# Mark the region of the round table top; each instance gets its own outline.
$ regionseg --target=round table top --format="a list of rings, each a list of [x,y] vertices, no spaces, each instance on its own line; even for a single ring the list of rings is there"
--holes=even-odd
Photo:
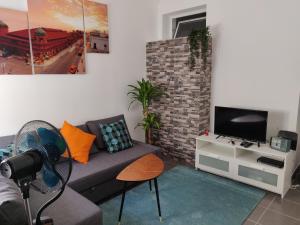
[[[122,181],[134,182],[151,180],[161,175],[164,170],[164,164],[162,160],[160,158],[153,154],[148,154],[138,159],[129,165],[124,169],[120,172],[116,179]]]

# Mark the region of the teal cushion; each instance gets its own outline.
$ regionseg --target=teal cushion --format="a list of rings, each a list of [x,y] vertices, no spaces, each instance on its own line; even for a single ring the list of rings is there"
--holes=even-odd
[[[5,148],[1,148],[0,151],[0,162],[5,159],[10,157],[13,156],[14,144],[10,143],[12,144],[10,144]]]
[[[106,124],[99,124],[101,133],[108,152],[112,153],[127,149],[133,147],[133,143],[131,138],[126,128],[126,124],[125,124],[124,120],[118,120],[120,121]]]
[[[0,162],[3,160],[12,156],[12,150],[7,148],[5,149],[0,149]]]

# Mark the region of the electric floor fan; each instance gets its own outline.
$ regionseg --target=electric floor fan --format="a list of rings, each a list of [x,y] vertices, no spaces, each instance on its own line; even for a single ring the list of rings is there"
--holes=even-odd
[[[42,212],[50,205],[54,202],[61,196],[70,177],[72,170],[72,161],[68,147],[63,137],[55,127],[47,122],[36,120],[27,123],[22,127],[16,136],[14,146],[14,156],[3,161],[0,165],[0,170],[3,176],[13,180],[18,185],[23,197],[29,225],[53,224],[52,219],[46,222],[41,219]],[[32,188],[46,196],[46,202],[43,203],[36,215],[36,220],[33,222],[29,201],[30,196],[29,191]],[[61,157],[66,151],[67,156],[64,163],[67,163],[67,169],[61,170],[57,169],[57,164],[61,162]]]

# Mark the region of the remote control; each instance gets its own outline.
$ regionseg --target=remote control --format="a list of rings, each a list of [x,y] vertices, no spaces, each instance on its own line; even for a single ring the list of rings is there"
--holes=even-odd
[[[243,141],[240,145],[245,148],[248,148],[253,145],[253,143],[244,141],[244,143]]]

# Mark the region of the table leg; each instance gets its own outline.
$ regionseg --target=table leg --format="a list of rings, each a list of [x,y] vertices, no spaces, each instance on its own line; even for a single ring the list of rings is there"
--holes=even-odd
[[[156,195],[157,203],[159,216],[160,218],[161,223],[162,221],[161,211],[160,204],[159,194],[158,185],[157,178],[154,179],[154,180]]]
[[[152,182],[153,181],[149,180],[149,184],[150,192],[152,192]]]
[[[121,206],[120,209],[118,221],[118,225],[122,224],[121,223],[121,220],[123,209],[125,198],[126,192],[127,182],[124,182],[124,184],[122,196]]]

